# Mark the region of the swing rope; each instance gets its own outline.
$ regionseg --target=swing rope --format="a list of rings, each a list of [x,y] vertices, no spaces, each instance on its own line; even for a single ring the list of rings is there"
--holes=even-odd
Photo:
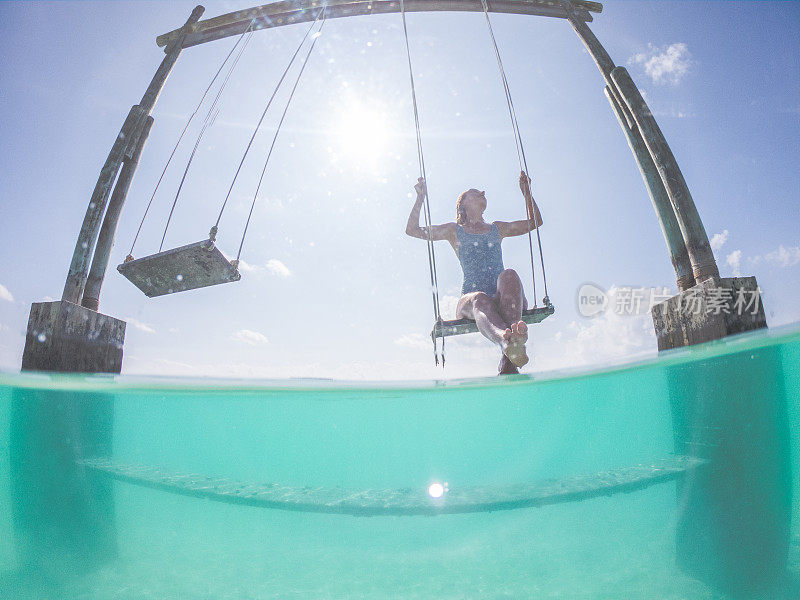
[[[481,0],[488,29],[493,45],[505,93],[509,115],[515,140],[519,164],[521,170],[527,179],[529,173],[522,138],[510,89],[491,22],[487,0]],[[549,303],[545,267],[539,230],[537,226],[536,232],[542,269],[545,295],[543,301],[546,307]],[[529,229],[528,234],[533,286],[534,309],[537,305],[534,259],[531,233]],[[530,227],[533,216],[530,212],[526,198],[525,200],[527,219]]]
[[[253,21],[248,29],[249,34],[242,45],[235,59],[231,65],[207,113],[201,130],[196,141],[185,169],[179,185],[169,214],[166,222],[158,252],[162,251],[167,232],[183,186],[196,153],[202,139],[205,133],[214,123],[219,113],[218,105],[229,80],[250,40],[253,34],[252,27],[253,23]]]
[[[194,118],[199,111],[209,92],[232,55],[244,38],[247,33],[252,29],[253,21],[250,26],[241,34],[218,69],[202,96],[198,104],[190,116],[184,128],[174,146],[154,189],[138,228],[128,255],[125,261],[133,260],[133,251],[148,213],[162,181],[169,166],[179,146],[191,123]]]
[[[210,234],[211,241],[215,241],[220,221],[242,167],[263,121],[285,78],[308,37],[313,29],[319,21],[320,15],[324,14],[325,9],[319,11],[315,19],[307,30],[287,65],[266,105],[251,137],[236,171],[226,196],[224,200],[215,224],[211,229]]]
[[[326,21],[327,6],[322,11],[322,19],[318,31],[314,34],[312,42],[304,58],[291,91],[280,120],[278,124],[263,167],[253,199],[244,229],[236,258],[233,264],[238,266],[245,238],[266,170],[273,152],[277,139],[298,85],[312,53],[317,41],[320,37]]]
[[[428,257],[434,315],[436,324],[442,321],[441,317],[438,290],[438,277],[436,267],[435,254],[431,231],[431,224],[430,205],[428,193],[420,124],[413,72],[404,1],[400,0],[400,4],[408,63],[416,133],[417,148],[420,176],[425,184],[424,203],[424,210],[427,238]],[[443,369],[445,365],[445,337],[443,333],[443,328],[440,328],[442,348],[441,353],[441,362]],[[439,355],[436,337],[433,338],[435,364],[439,365]]]

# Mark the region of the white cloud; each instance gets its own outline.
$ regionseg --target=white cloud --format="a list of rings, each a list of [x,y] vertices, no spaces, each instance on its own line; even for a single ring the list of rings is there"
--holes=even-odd
[[[13,302],[14,300],[12,295],[10,292],[4,285],[0,284],[0,300],[4,300],[9,302]]]
[[[450,295],[446,294],[440,296],[439,301],[440,314],[444,320],[451,320],[455,319],[455,312],[460,296]]]
[[[409,334],[405,334],[394,340],[394,343],[400,346],[412,348],[420,348],[427,349],[431,348],[433,343],[430,337],[420,333],[413,333]]]
[[[241,259],[239,263],[239,268],[242,272],[249,273],[259,273],[268,272],[283,277],[289,277],[291,272],[286,265],[277,259],[270,259],[264,266],[260,265],[255,265],[248,263]]]
[[[778,250],[766,254],[764,258],[767,260],[776,262],[779,266],[784,267],[794,266],[800,262],[800,246],[797,246],[786,248],[782,245],[780,245]]]
[[[534,351],[539,369],[546,370],[604,364],[643,355],[657,355],[657,346],[652,319],[649,313],[649,303],[647,298],[641,302],[640,313],[632,314],[617,309],[627,296],[618,298],[619,287],[613,286],[607,291],[609,298],[608,308],[596,317],[570,322],[566,329],[556,332],[553,338],[554,343],[541,342],[547,347],[545,352]]]
[[[694,62],[691,57],[688,47],[685,43],[675,43],[661,47],[648,44],[648,51],[634,55],[627,63],[643,65],[645,72],[655,84],[667,83],[678,84],[689,71]]]
[[[729,234],[728,230],[726,228],[722,233],[718,233],[713,235],[710,241],[710,245],[712,250],[716,251],[720,249],[726,242],[728,238]]]
[[[137,329],[147,333],[155,333],[155,329],[150,326],[131,317],[128,317],[124,319],[128,324],[132,325]]]
[[[748,257],[748,262],[751,266],[759,263],[763,261],[768,261],[776,263],[779,267],[790,267],[800,263],[800,246],[793,246],[785,247],[781,244],[777,250],[761,255],[756,255],[752,257]]]
[[[256,272],[262,268],[248,263],[241,258],[238,265],[239,270],[247,273],[252,272]]]
[[[738,277],[742,275],[740,269],[742,250],[736,250],[726,256],[726,264],[732,268],[734,277]]]
[[[274,274],[283,277],[287,277],[291,275],[290,270],[286,266],[286,265],[279,260],[275,259],[270,259],[266,265],[267,270],[268,270]]]
[[[268,343],[267,338],[262,334],[258,332],[246,329],[242,329],[233,334],[230,339],[239,342],[254,345]]]

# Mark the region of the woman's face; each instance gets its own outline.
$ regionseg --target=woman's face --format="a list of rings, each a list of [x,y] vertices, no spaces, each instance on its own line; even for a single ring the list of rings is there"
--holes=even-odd
[[[487,204],[485,195],[485,191],[475,189],[471,189],[466,192],[462,202],[467,219],[468,222],[478,222],[482,219],[482,215],[486,208]]]

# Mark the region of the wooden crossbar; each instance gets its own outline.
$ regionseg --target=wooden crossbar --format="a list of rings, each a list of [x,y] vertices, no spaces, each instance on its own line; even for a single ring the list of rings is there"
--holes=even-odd
[[[193,32],[186,35],[182,47],[189,47],[243,33],[253,22],[253,30],[278,27],[314,20],[323,4],[322,0],[287,0],[233,12],[197,22]],[[565,8],[559,0],[488,0],[489,12],[566,18]],[[327,18],[340,18],[364,15],[396,13],[400,12],[399,0],[327,0]],[[405,12],[437,12],[441,11],[464,12],[483,12],[482,0],[405,0]],[[591,12],[602,12],[602,3],[583,0],[572,0],[576,16],[580,20],[592,22]],[[180,28],[156,37],[158,47],[166,46],[180,35]]]
[[[96,474],[117,480],[171,493],[227,503],[267,508],[318,513],[343,514],[355,516],[391,516],[430,515],[483,512],[545,506],[637,491],[653,485],[678,479],[690,470],[703,466],[707,461],[687,456],[674,456],[651,464],[615,469],[589,475],[544,480],[536,483],[501,486],[453,486],[439,498],[431,498],[426,487],[356,490],[334,487],[294,487],[275,484],[254,484],[196,475],[167,473],[158,469],[121,464],[107,458],[84,459],[78,463]]]

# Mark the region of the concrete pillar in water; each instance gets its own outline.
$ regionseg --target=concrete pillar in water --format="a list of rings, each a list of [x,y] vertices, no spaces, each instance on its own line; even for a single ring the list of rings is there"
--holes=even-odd
[[[114,514],[113,485],[75,462],[76,457],[109,456],[112,451],[114,408],[112,395],[40,389],[14,389],[12,396],[10,435],[10,454],[12,515],[15,541],[20,570],[25,578],[35,577],[56,581],[106,563],[117,556],[117,542]]]
[[[114,404],[112,395],[40,389],[14,389],[12,397],[10,428],[10,452],[12,512],[18,559],[24,572],[52,579],[98,566],[115,557],[117,548],[112,487],[75,463],[78,458],[109,456],[112,450]],[[120,373],[126,322],[65,301],[32,304],[21,369],[55,372]]]
[[[56,577],[98,566],[116,555],[116,536],[112,487],[76,464],[76,460],[112,454],[113,397],[107,394],[86,394],[41,390],[15,390],[12,399],[10,459],[11,463],[12,513],[19,560],[25,572]],[[139,104],[131,108],[104,164],[89,203],[72,258],[61,301],[32,304],[21,369],[78,373],[121,373],[125,322],[95,311],[118,220],[143,144],[153,123],[149,115],[181,51],[184,38],[192,30],[205,9],[197,5],[174,42],[165,49],[166,54]],[[126,165],[115,188],[111,206],[106,210],[109,193],[124,161]],[[92,279],[88,296],[84,298],[90,260],[94,255]],[[96,246],[104,213],[104,229],[98,250]]]
[[[779,597],[786,586],[786,562],[789,544],[791,512],[791,478],[787,398],[780,349],[768,348],[736,353],[668,368],[667,373],[676,453],[708,459],[708,466],[689,473],[678,487],[679,512],[676,533],[676,557],[681,570],[736,598]],[[767,326],[755,277],[710,279],[653,307],[652,312],[660,352],[688,346]]]

